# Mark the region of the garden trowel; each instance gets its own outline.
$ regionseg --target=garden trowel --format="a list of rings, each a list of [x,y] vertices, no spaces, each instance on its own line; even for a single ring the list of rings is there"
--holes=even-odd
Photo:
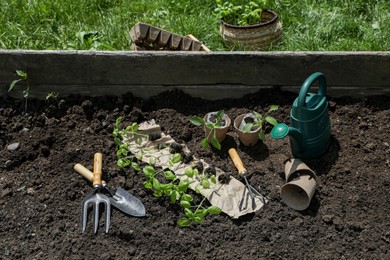
[[[102,186],[111,196],[109,197],[111,205],[115,207],[125,213],[132,216],[140,217],[145,216],[145,208],[142,202],[137,198],[122,188],[120,186],[114,194],[108,189],[107,185],[103,180]],[[75,171],[80,174],[89,181],[92,182],[93,177],[93,173],[82,165],[78,163],[74,167]]]

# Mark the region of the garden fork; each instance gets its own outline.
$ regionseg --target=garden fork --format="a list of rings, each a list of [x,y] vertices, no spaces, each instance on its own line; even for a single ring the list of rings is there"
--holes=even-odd
[[[94,156],[93,183],[93,187],[95,191],[84,198],[82,206],[82,216],[81,214],[82,232],[84,233],[86,228],[88,215],[88,205],[91,203],[93,206],[93,213],[94,233],[96,234],[98,228],[99,222],[99,208],[100,204],[105,204],[105,232],[108,233],[110,222],[111,205],[108,197],[100,192],[102,185],[102,178],[101,180],[102,172],[102,154],[97,152]]]

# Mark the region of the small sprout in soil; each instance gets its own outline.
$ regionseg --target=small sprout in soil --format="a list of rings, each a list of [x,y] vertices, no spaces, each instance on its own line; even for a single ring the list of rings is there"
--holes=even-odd
[[[49,101],[51,100],[56,101],[58,99],[59,93],[55,92],[49,92],[46,97],[46,100]]]
[[[16,74],[20,78],[12,81],[9,87],[8,92],[11,92],[14,88],[16,84],[17,83],[21,81],[25,81],[26,85],[26,87],[24,91],[23,92],[23,96],[25,99],[25,112],[27,111],[27,107],[29,95],[30,85],[29,87],[28,75],[27,73],[21,70],[16,70]]]
[[[259,138],[264,141],[265,139],[265,132],[264,127],[265,123],[268,123],[274,126],[277,124],[277,120],[274,118],[268,115],[269,113],[278,109],[280,107],[277,105],[271,105],[269,109],[265,115],[263,116],[257,112],[255,111],[252,112],[253,114],[256,118],[256,120],[253,120],[253,118],[249,118],[248,122],[246,121],[245,120],[245,125],[243,127],[243,132],[246,133],[260,128],[259,134]]]
[[[224,110],[220,110],[216,113],[215,117],[213,114],[210,118],[210,122],[206,122],[203,117],[195,116],[191,116],[189,117],[189,121],[193,124],[197,126],[199,126],[203,125],[209,129],[210,129],[210,131],[206,137],[201,141],[201,145],[204,149],[205,148],[209,147],[209,143],[217,149],[219,150],[221,149],[221,145],[216,137],[216,132],[214,129],[223,127],[226,123],[224,115]]]

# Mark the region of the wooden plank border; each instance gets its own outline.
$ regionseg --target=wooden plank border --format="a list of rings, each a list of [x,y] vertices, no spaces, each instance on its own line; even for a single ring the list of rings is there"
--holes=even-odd
[[[183,88],[195,95],[213,99],[216,91],[220,93],[222,88],[228,90],[225,95],[235,97],[264,87],[277,86],[293,90],[298,89],[306,78],[313,72],[320,71],[326,75],[330,93],[338,96],[346,94],[350,96],[390,93],[390,52],[176,52],[172,51],[162,52],[138,52],[58,51],[0,50],[0,95],[7,95],[7,89],[10,82],[16,78],[15,70],[20,69],[28,73],[31,86],[31,96],[44,97],[49,91],[55,91],[65,95],[77,93],[94,95],[119,94],[131,91],[134,95],[147,97],[170,88]],[[10,95],[19,95],[15,92]]]

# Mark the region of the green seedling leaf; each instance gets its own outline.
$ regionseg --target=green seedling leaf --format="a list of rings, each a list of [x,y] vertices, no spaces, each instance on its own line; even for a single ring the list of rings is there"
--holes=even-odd
[[[143,169],[144,174],[149,177],[153,177],[155,173],[155,169],[151,166],[145,166]]]
[[[181,154],[179,153],[175,153],[172,158],[171,161],[173,164],[178,163],[181,161]]]
[[[187,201],[182,199],[180,202],[180,205],[184,208],[190,208],[191,206],[190,202]]]
[[[115,135],[114,140],[115,144],[119,147],[122,143],[122,141],[116,136],[118,136],[118,132],[116,128],[113,133],[114,137]]]
[[[142,161],[143,155],[141,149],[139,152],[138,150],[137,157],[136,155],[137,160]]]
[[[189,226],[191,224],[191,220],[188,218],[182,218],[178,220],[177,223],[179,226],[184,227]]]
[[[137,165],[139,164],[135,162],[131,162],[131,166],[134,170],[138,172],[142,170],[141,169],[139,165]]]
[[[162,190],[157,190],[159,191],[156,191],[152,194],[156,197],[161,197],[164,193],[164,191]]]
[[[203,188],[208,189],[210,186],[210,182],[207,180],[206,179],[202,180],[202,183],[201,183],[203,187]]]
[[[252,112],[259,121],[262,121],[263,120],[263,116],[257,112],[255,111]]]
[[[205,126],[210,129],[212,129],[216,128],[216,125],[213,123],[205,123]]]
[[[160,182],[155,178],[153,178],[152,182],[153,186],[153,190],[154,189],[157,191],[162,190]]]
[[[194,215],[200,217],[204,218],[208,213],[208,210],[206,209],[197,209],[194,214],[196,214]]]
[[[190,116],[189,119],[189,121],[193,124],[197,126],[203,125],[205,123],[204,119],[198,116]]]
[[[185,214],[188,218],[193,219],[194,217],[194,213],[188,208],[184,208],[184,212]]]
[[[202,148],[206,148],[210,146],[209,145],[207,138],[203,138],[205,139],[202,139],[201,144]]]
[[[271,105],[269,111],[268,112],[276,111],[279,107],[278,105]]]
[[[181,192],[184,192],[188,189],[189,185],[189,181],[187,180],[180,180],[180,182],[178,186],[178,190]]]
[[[260,131],[259,134],[259,139],[263,141],[265,140],[265,132],[264,131]]]
[[[23,79],[17,79],[19,80],[14,80],[12,81],[8,90],[8,92],[11,92],[15,86],[17,82],[21,81]]]
[[[196,186],[195,191],[197,194],[200,194],[201,190],[199,189],[201,189],[201,185],[197,185],[199,186]]]
[[[277,124],[277,120],[274,118],[270,116],[266,116],[265,119],[269,124],[270,122],[270,124],[275,126]]]
[[[217,177],[213,175],[210,177],[210,181],[214,184],[216,184],[217,183],[216,178]]]
[[[193,172],[195,176],[198,176],[199,174],[199,172],[197,168],[193,168]]]
[[[143,184],[146,189],[152,189],[153,187],[152,183],[149,179],[149,181],[145,181]]]
[[[164,189],[164,192],[165,196],[170,197],[173,191],[172,190]]]
[[[171,171],[164,171],[165,178],[168,180],[172,180],[176,179],[176,175]]]
[[[21,70],[16,70],[17,75],[23,79],[27,79],[28,78],[28,74],[25,72]]]
[[[130,163],[130,160],[124,158],[122,159],[118,159],[117,163],[118,167],[123,169],[124,168],[130,165],[131,161]]]
[[[180,196],[179,192],[174,190],[174,192],[173,190],[170,196],[170,199],[171,203],[176,203],[176,200],[177,202],[180,198]]]
[[[168,183],[170,184],[160,184],[161,189],[166,196],[170,196],[172,192],[172,184]]]
[[[211,206],[207,208],[208,213],[215,215],[217,215],[221,213],[222,211],[221,209],[215,206]]]
[[[217,117],[217,122],[215,122],[220,124],[224,115],[224,110],[220,110],[217,112],[216,119]]]
[[[120,126],[120,124],[123,118],[122,117],[118,117],[115,122],[115,126],[118,130]]]
[[[155,159],[152,157],[150,157],[149,159],[149,163],[148,161],[149,165],[154,165],[155,163]]]
[[[126,127],[126,131],[128,131],[134,134],[134,133],[138,133],[138,124],[134,122],[135,123],[133,123],[130,125]]]
[[[221,145],[215,136],[212,136],[211,140],[210,141],[210,142],[216,149],[221,150]]]
[[[203,224],[202,223],[204,222],[204,218],[202,217],[196,216],[192,219],[197,223]]]
[[[191,178],[193,177],[194,173],[194,172],[193,168],[189,167],[185,169],[185,175]]]
[[[250,132],[254,124],[252,123],[246,123],[243,128],[243,132],[245,133]]]
[[[183,200],[190,202],[194,201],[193,200],[193,197],[189,194],[183,194],[182,199]]]

